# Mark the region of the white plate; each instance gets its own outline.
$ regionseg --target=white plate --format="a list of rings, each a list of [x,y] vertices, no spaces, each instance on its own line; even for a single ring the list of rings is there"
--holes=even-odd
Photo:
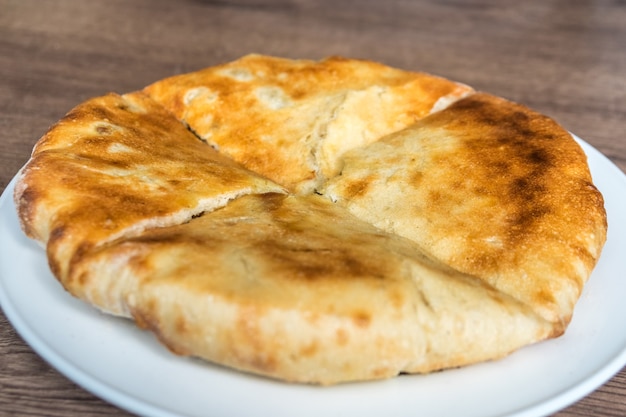
[[[120,407],[143,416],[240,416],[244,415],[291,416],[431,416],[510,416],[523,417],[548,415],[580,399],[608,380],[626,364],[626,257],[623,252],[626,240],[626,176],[595,149],[581,141],[588,156],[595,182],[605,196],[609,222],[609,236],[601,258],[577,306],[573,320],[566,334],[560,338],[525,348],[502,360],[423,376],[404,376],[386,381],[342,385],[326,388],[285,384],[243,374],[192,359],[176,357],[165,350],[149,333],[139,330],[129,321],[104,315],[66,294],[49,271],[43,249],[25,237],[20,230],[11,197],[14,181],[8,186],[0,201],[0,303],[7,317],[30,346],[60,372],[94,394]]]

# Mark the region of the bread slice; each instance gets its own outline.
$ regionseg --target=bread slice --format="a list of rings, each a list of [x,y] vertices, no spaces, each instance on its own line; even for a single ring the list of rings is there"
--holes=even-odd
[[[373,142],[383,135],[399,130],[471,92],[470,87],[428,74],[404,71],[369,61],[333,57],[321,61],[293,60],[257,55],[248,55],[234,62],[161,80],[147,87],[145,92],[172,112],[200,137],[220,151],[248,168],[269,178],[295,192],[306,194],[312,192],[319,184],[339,171],[338,158],[347,150]]]
[[[199,140],[168,112],[141,92],[122,95],[111,94],[89,100],[73,109],[38,142],[28,163],[21,172],[14,195],[22,226],[27,235],[46,245],[50,264],[55,275],[63,282],[74,254],[128,234],[138,234],[146,229],[182,223],[203,212],[225,205],[230,200],[244,194],[285,191],[282,187],[242,167]]]
[[[462,272],[473,275],[502,292],[530,306],[545,319],[554,322],[557,334],[565,330],[583,286],[597,261],[606,238],[606,220],[602,196],[593,184],[583,151],[568,133],[552,120],[525,107],[484,93],[478,93],[465,98],[401,131],[346,154],[342,173],[331,179],[322,192],[330,199],[360,218],[384,230],[413,240],[430,256]]]
[[[501,357],[524,345],[552,336],[553,326],[526,305],[478,280],[427,259],[409,240],[380,231],[320,197],[267,194],[242,196],[224,207],[178,226],[148,230],[139,236],[122,239],[76,258],[69,281],[83,292],[80,297],[108,312],[131,317],[142,327],[150,329],[173,353],[191,355],[241,370],[288,381],[323,384],[385,378],[404,372],[426,372]]]

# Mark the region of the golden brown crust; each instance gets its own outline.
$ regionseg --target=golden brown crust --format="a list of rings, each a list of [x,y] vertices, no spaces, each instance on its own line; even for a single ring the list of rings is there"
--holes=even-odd
[[[346,154],[342,174],[330,181],[324,192],[333,200],[361,218],[383,229],[415,240],[431,256],[463,272],[477,276],[502,291],[530,305],[546,318],[564,327],[569,321],[582,287],[598,259],[606,237],[606,220],[602,197],[592,182],[583,151],[568,133],[547,117],[505,100],[482,93],[467,97],[405,130],[371,145]]]
[[[109,297],[120,301],[114,313],[132,315],[141,327],[151,329],[170,350],[179,354],[191,354],[239,369],[285,380],[323,384],[390,377],[402,372],[426,372],[499,357],[523,345],[552,336],[552,324],[539,318],[529,307],[472,278],[425,259],[412,242],[380,231],[319,196],[302,197],[266,194],[259,196],[244,196],[219,209],[182,225],[152,230],[94,251],[76,263],[72,273],[91,277],[82,297],[106,310],[111,308]]]
[[[347,150],[373,141],[386,134],[403,128],[430,113],[433,109],[444,105],[470,92],[469,87],[427,74],[403,71],[369,61],[332,57],[321,61],[291,60],[255,55],[249,55],[231,63],[162,80],[147,87],[145,92],[171,111],[200,137],[218,148],[221,152],[254,171],[260,173],[292,190],[308,193],[324,179],[337,173],[336,160]]]
[[[142,93],[133,93],[122,96],[114,94],[92,99],[74,108],[37,143],[30,160],[23,170],[15,192],[16,204],[25,233],[47,245],[50,264],[56,275],[63,280],[67,264],[75,252],[80,252],[124,234],[137,233],[146,228],[182,222],[207,209],[226,204],[227,200],[249,192],[281,192],[282,188],[268,180],[250,172],[216,152],[189,132],[170,114]]]
[[[568,133],[550,119],[521,106],[428,74],[407,72],[366,61],[331,58],[318,62],[251,55],[229,64],[163,80],[139,92],[94,98],[74,108],[41,139],[15,185],[15,202],[24,233],[46,245],[51,270],[69,292],[107,312],[133,318],[139,327],[151,330],[173,353],[198,356],[224,365],[285,380],[325,384],[437,370],[501,357],[522,346],[563,333],[581,290],[597,260],[607,234],[602,197],[592,182],[583,152]]]

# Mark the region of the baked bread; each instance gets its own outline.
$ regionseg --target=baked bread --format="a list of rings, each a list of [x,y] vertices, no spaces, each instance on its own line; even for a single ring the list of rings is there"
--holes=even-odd
[[[289,381],[324,384],[392,377],[400,373],[423,373],[499,358],[523,346],[564,333],[583,287],[600,255],[607,229],[602,197],[592,182],[583,152],[570,135],[554,121],[527,108],[438,77],[394,69],[367,61],[333,58],[318,62],[251,55],[231,63],[159,81],[138,92],[94,98],[74,108],[39,141],[16,183],[14,198],[24,233],[45,245],[51,269],[67,291],[106,312],[133,319],[140,327],[151,330],[173,353],[195,356],[244,371]]]

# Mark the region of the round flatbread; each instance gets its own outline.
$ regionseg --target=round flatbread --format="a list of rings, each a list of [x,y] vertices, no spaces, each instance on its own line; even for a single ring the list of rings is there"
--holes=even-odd
[[[400,373],[422,373],[499,358],[521,347],[562,334],[571,320],[575,304],[601,253],[607,227],[602,197],[592,181],[584,154],[570,134],[552,120],[525,107],[439,77],[395,69],[368,61],[332,58],[317,62],[251,55],[231,63],[158,81],[139,92],[94,98],[74,108],[39,141],[16,183],[14,198],[24,233],[45,245],[52,272],[70,293],[106,312],[132,319],[141,327],[152,331],[173,353],[196,356],[229,367],[287,381],[326,384],[391,377]]]

